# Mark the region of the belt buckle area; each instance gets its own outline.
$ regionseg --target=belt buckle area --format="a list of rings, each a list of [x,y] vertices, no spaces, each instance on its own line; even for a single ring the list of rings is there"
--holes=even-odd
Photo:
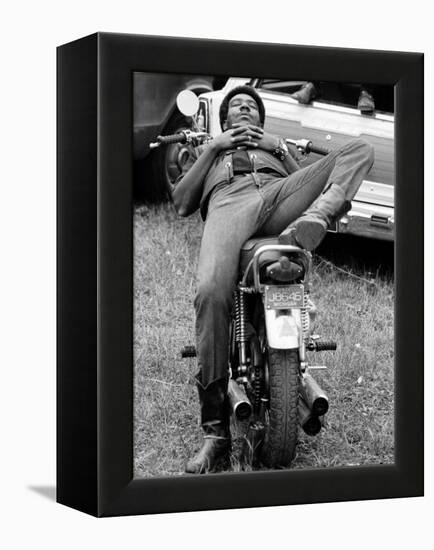
[[[260,188],[262,187],[262,183],[259,174],[255,172],[251,172],[251,175],[254,182],[257,187]]]

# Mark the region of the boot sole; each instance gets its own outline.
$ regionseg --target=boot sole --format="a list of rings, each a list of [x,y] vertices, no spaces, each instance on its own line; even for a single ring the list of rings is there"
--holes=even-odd
[[[191,466],[187,463],[184,471],[186,473],[199,475],[208,473],[212,473],[223,470],[226,470],[230,464],[230,457],[231,447],[225,453],[215,458],[215,461],[210,469],[207,464],[198,464],[198,468]]]
[[[312,220],[299,220],[293,227],[282,232],[279,236],[279,244],[296,245],[308,251],[311,251],[318,247],[324,238],[327,232],[326,228],[320,221]]]
[[[306,250],[311,251],[317,248],[324,238],[327,232],[326,228],[324,226],[321,222],[313,221],[314,220],[306,221],[300,220],[296,227],[296,232],[295,237],[300,246]]]
[[[296,229],[293,227],[285,229],[278,237],[278,240],[279,244],[286,245],[299,246],[299,244],[296,240],[295,235]]]

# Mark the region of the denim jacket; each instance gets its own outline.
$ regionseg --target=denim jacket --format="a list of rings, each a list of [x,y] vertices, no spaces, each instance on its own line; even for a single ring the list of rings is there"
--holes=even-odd
[[[207,212],[207,206],[211,195],[216,186],[222,183],[231,184],[234,176],[233,171],[233,163],[232,158],[233,150],[228,150],[222,152],[217,156],[204,179],[200,204],[200,210],[203,221],[205,220]],[[260,149],[248,152],[251,160],[252,172],[267,170],[285,178],[289,173],[281,161],[270,153]],[[183,168],[182,174],[176,180],[175,185],[181,180],[208,145],[199,145],[201,146],[189,148],[190,155]]]

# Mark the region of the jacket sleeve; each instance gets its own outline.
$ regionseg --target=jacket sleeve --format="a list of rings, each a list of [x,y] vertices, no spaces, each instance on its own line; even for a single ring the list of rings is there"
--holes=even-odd
[[[199,157],[203,150],[202,146],[196,147],[191,146],[193,145],[188,145],[187,149],[188,151],[188,157],[185,163],[182,167],[182,171],[181,172],[173,184],[175,186],[182,180],[185,175],[190,169]]]

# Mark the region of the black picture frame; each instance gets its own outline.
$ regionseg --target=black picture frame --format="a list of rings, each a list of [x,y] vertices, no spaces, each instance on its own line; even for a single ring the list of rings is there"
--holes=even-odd
[[[147,36],[98,33],[58,47],[57,120],[58,291],[57,426],[57,502],[97,516],[107,516],[419,496],[423,494],[423,54]],[[134,71],[175,73],[281,77],[337,81],[395,84],[396,132],[396,243],[395,286],[396,290],[395,329],[395,465],[219,474],[141,479],[133,479],[133,262],[132,217],[132,75]]]

